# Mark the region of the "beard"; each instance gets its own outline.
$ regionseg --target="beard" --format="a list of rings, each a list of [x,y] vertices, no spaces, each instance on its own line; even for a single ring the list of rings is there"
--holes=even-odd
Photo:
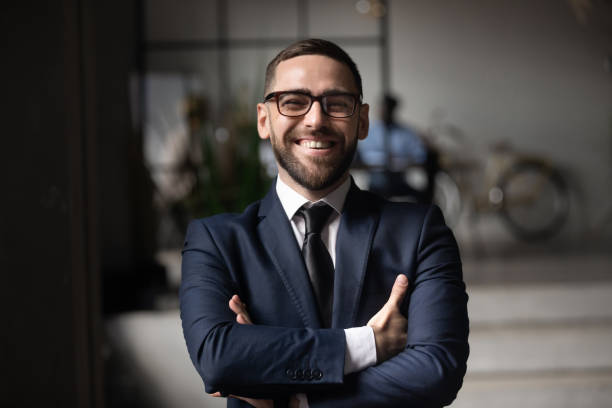
[[[292,179],[305,188],[312,191],[317,191],[325,189],[331,186],[343,177],[348,170],[353,160],[356,151],[357,143],[357,136],[346,145],[343,135],[339,135],[330,130],[325,129],[319,132],[320,134],[338,136],[335,143],[342,143],[343,147],[339,153],[333,155],[322,157],[307,157],[306,159],[312,162],[314,170],[301,163],[291,150],[292,146],[297,138],[293,136],[296,132],[291,132],[287,134],[285,139],[279,140],[272,130],[271,134],[271,143],[275,157],[279,166],[283,168],[289,175]]]

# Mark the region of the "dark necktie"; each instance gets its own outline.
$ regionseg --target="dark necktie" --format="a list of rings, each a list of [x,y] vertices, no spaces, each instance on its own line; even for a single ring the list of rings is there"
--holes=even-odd
[[[320,314],[324,327],[331,327],[331,323],[333,299],[334,271],[333,263],[328,251],[323,242],[321,236],[321,232],[333,209],[333,208],[322,202],[307,208],[302,207],[299,212],[303,217],[305,221],[305,235],[302,253],[315,295],[318,305]]]

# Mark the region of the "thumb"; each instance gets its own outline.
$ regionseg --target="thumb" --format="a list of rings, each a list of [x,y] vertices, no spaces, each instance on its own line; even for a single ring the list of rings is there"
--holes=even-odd
[[[399,307],[405,296],[408,288],[409,283],[407,278],[404,274],[400,274],[397,276],[391,291],[391,293],[387,302],[387,306]]]

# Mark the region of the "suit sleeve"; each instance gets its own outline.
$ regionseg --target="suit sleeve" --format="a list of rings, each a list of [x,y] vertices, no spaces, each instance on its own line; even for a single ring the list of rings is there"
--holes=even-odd
[[[264,397],[269,398],[293,392],[324,388],[333,384],[341,384],[343,380],[345,338],[343,329],[319,329],[274,327],[258,325],[241,325],[235,322],[235,316],[229,309],[228,302],[232,295],[238,293],[236,283],[204,221],[199,220],[190,222],[183,252],[180,303],[182,326],[190,358],[204,381],[206,393],[220,392],[224,395],[232,394],[250,397]]]
[[[440,210],[436,207],[431,207],[424,219],[416,255],[416,271],[414,275],[409,274],[412,291],[408,305],[408,337],[406,349],[396,356],[382,363],[346,377],[343,385],[333,392],[314,393],[308,395],[310,408],[347,406],[354,407],[370,407],[375,406],[420,408],[427,407],[439,407],[450,404],[454,399],[462,383],[469,351],[468,340],[469,325],[467,313],[467,300],[457,245],[451,232],[445,225]]]

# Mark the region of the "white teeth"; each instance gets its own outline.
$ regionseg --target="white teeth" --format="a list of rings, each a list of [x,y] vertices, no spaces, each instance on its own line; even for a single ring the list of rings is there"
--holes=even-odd
[[[323,149],[328,148],[332,146],[332,143],[327,141],[326,141],[305,140],[301,142],[301,146],[308,148],[315,149]]]

